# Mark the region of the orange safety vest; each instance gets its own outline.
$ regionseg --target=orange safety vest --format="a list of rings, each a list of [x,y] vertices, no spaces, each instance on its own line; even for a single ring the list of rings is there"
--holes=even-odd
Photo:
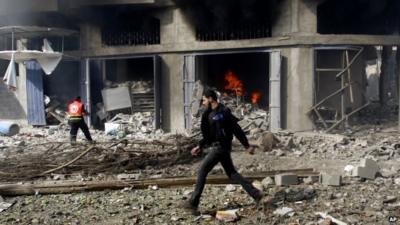
[[[82,117],[83,115],[83,106],[82,102],[74,100],[73,102],[68,105],[68,113],[70,117]]]

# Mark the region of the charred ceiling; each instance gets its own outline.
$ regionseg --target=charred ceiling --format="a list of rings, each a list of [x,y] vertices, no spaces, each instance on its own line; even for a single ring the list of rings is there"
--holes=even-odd
[[[261,38],[271,36],[271,27],[278,11],[276,8],[278,4],[279,0],[271,0],[267,1],[263,0],[174,0],[177,5],[182,8],[187,16],[196,28],[196,36],[197,40],[203,41],[226,40],[245,39]]]
[[[396,0],[354,0],[350,1],[344,0],[328,0],[318,6],[318,32],[322,34],[368,34],[379,35],[398,34],[400,29],[400,16],[398,12],[400,11],[400,1]]]
[[[81,9],[80,17],[84,20],[92,21],[96,23],[100,24],[102,37],[102,44],[107,46],[126,45],[135,45],[160,44],[160,22],[158,18],[153,17],[153,9],[139,9],[132,6],[123,5],[125,6],[110,6],[88,7]]]

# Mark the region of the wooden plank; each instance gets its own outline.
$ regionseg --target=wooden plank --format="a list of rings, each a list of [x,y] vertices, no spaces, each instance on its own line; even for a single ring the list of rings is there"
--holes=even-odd
[[[351,83],[351,72],[350,67],[347,71],[348,77],[348,82],[350,86],[349,85],[350,100],[352,104],[354,101],[353,89]],[[346,62],[348,66],[349,64],[349,54],[347,49],[346,51]]]
[[[328,126],[322,116],[319,112],[318,109],[314,108],[314,111],[317,115],[323,124],[326,129],[328,128]]]
[[[345,68],[340,72],[336,75],[336,79],[337,78],[343,75],[350,67],[361,53],[363,50],[363,48],[360,48],[360,49],[357,53]]]
[[[323,99],[311,108],[308,113],[309,113],[313,110],[320,106],[322,104],[328,99],[340,93],[345,90],[345,87],[346,89],[349,85],[348,84],[346,85],[340,89],[331,94]]]
[[[363,109],[369,105],[371,103],[369,102],[364,105],[358,108],[345,116],[345,117],[338,121],[327,130],[326,131],[326,132],[330,132],[332,130],[342,123],[342,122],[346,120],[351,116],[357,112]]]
[[[135,189],[145,189],[152,185],[156,185],[161,188],[167,188],[181,186],[190,186],[196,183],[197,177],[193,176],[194,177],[175,177],[156,179],[134,180],[128,180],[90,181],[86,182],[74,181],[63,181],[58,183],[46,184],[8,184],[0,185],[0,196],[7,196],[32,195],[39,194],[53,194],[72,193],[88,191],[100,191],[110,189],[122,189],[127,187]],[[301,177],[315,176],[320,174],[312,169],[308,168],[306,169],[282,170],[261,172],[243,176],[250,181],[263,179],[266,177],[271,177],[277,174],[286,173],[294,173]],[[212,175],[207,177],[207,184],[229,184],[233,183],[226,175]]]

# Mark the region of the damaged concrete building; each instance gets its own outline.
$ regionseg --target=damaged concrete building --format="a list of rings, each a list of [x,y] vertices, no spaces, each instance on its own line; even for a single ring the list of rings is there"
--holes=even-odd
[[[9,91],[3,83],[0,87],[0,100],[3,104],[0,110],[0,119],[24,121],[33,125],[45,125],[35,122],[35,117],[45,114],[43,96],[58,100],[56,105],[64,109],[68,101],[76,95],[81,95],[91,113],[90,124],[96,126],[102,123],[105,116],[100,111],[124,110],[129,114],[137,112],[151,112],[154,118],[153,125],[166,131],[181,132],[191,127],[194,90],[198,81],[221,92],[225,91],[227,76],[237,77],[246,90],[240,96],[250,103],[252,93],[260,93],[259,107],[268,111],[271,130],[285,129],[299,131],[321,128],[331,130],[350,122],[350,117],[358,114],[373,104],[398,106],[398,79],[400,55],[396,47],[400,45],[399,31],[400,27],[398,15],[399,3],[392,0],[376,1],[315,0],[247,1],[175,0],[35,0],[5,0],[0,3],[1,26],[30,26],[56,28],[71,31],[65,37],[59,33],[49,34],[52,45],[63,49],[63,59],[50,76],[28,69],[26,63],[18,63],[18,87],[16,92]],[[23,41],[39,38],[6,36],[1,39],[4,48],[21,48]],[[35,81],[29,78],[33,72],[43,77]],[[7,60],[2,64],[3,74],[6,70]],[[54,38],[62,36],[62,42]],[[37,45],[38,39],[29,45]],[[36,90],[30,90],[33,83]]]

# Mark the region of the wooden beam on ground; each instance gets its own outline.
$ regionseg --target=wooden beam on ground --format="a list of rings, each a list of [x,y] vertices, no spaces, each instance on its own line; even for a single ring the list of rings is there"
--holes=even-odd
[[[25,195],[48,194],[58,194],[82,192],[87,191],[91,191],[114,190],[126,188],[139,189],[145,189],[152,185],[156,185],[160,188],[165,188],[181,186],[190,186],[196,183],[196,177],[173,177],[169,178],[136,180],[130,180],[90,181],[86,182],[68,181],[56,182],[52,184],[6,184],[0,185],[0,196],[14,196]],[[243,176],[250,181],[263,179],[266,177],[271,177],[277,174],[286,173],[294,173],[301,177],[305,177],[318,175],[320,173],[312,171],[314,169],[298,169],[294,170],[282,170],[263,172]],[[207,177],[207,184],[231,184],[232,182],[229,178],[224,175],[216,175]]]

